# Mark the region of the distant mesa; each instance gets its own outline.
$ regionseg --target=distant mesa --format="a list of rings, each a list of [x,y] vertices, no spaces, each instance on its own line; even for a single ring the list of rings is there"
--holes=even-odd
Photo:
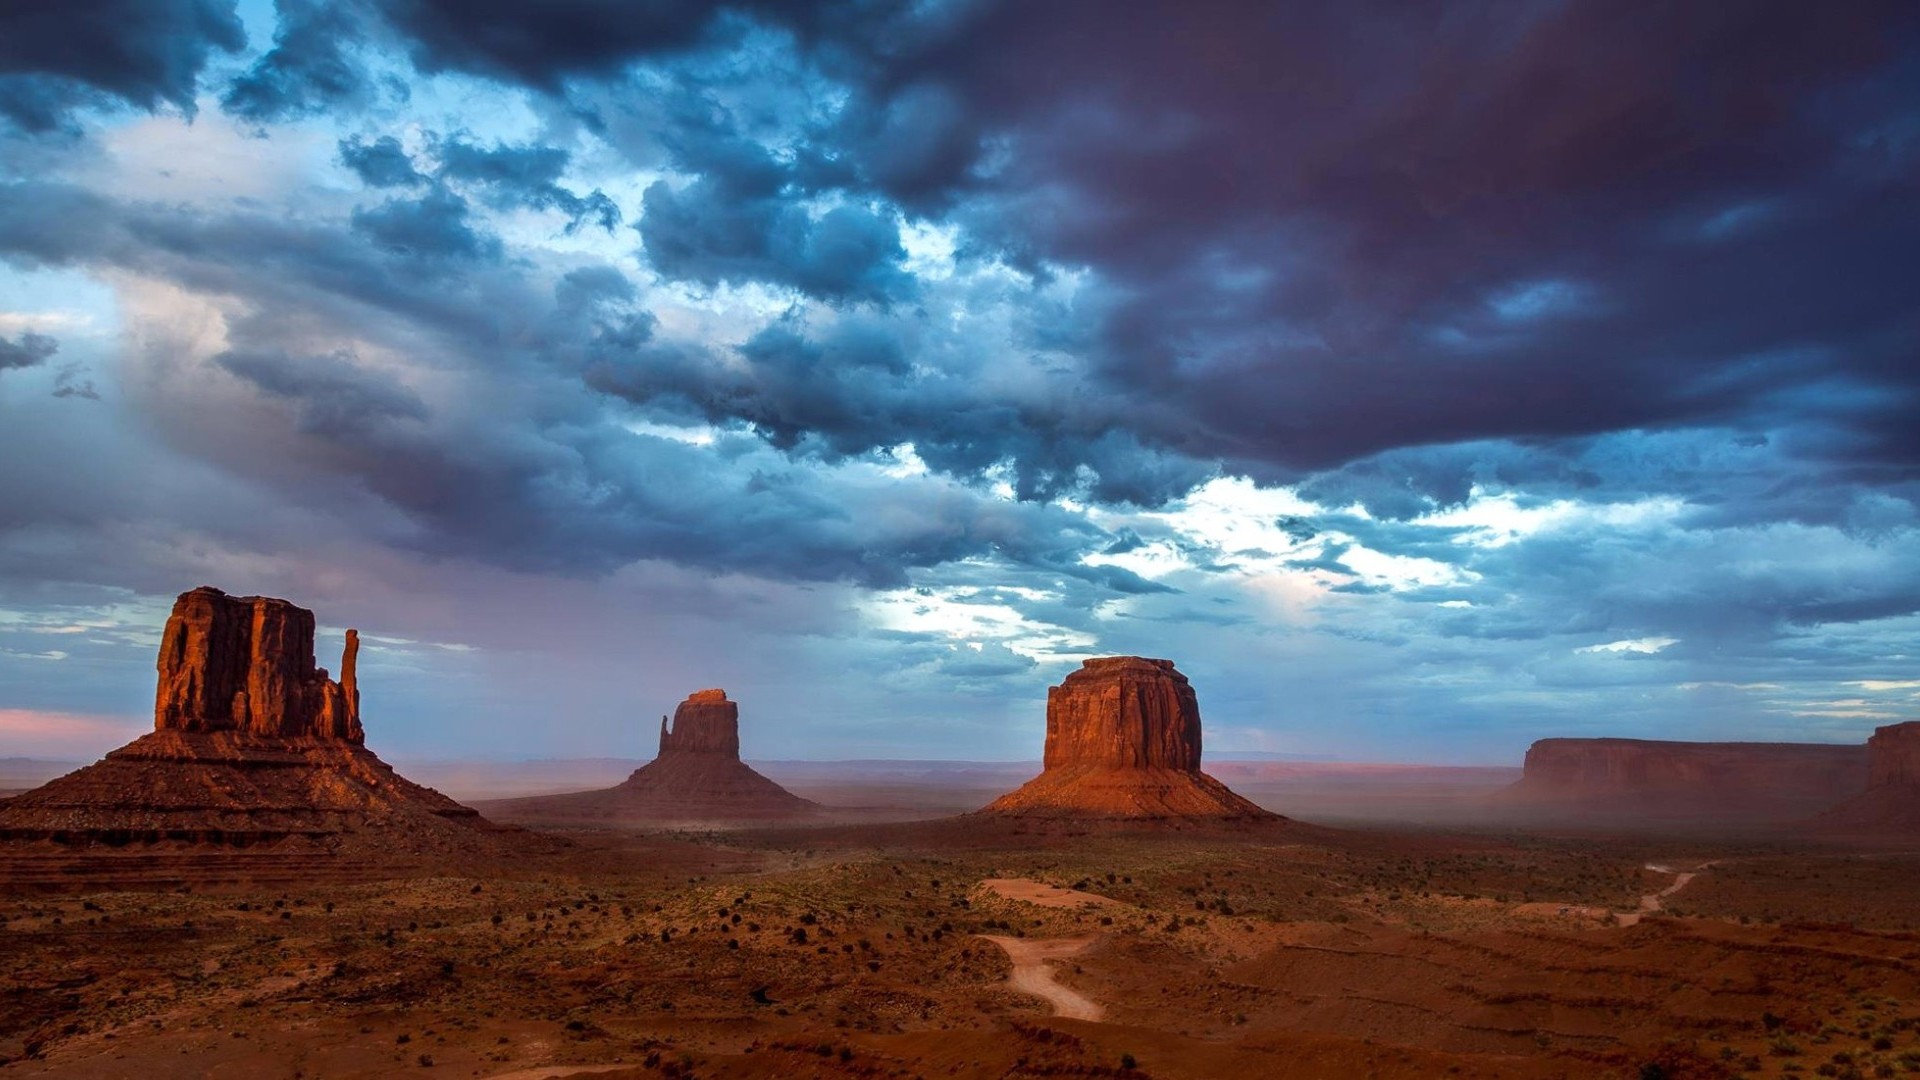
[[[740,758],[739,707],[722,689],[704,689],[691,694],[677,706],[670,726],[666,717],[661,717],[658,756],[612,788],[487,803],[490,812],[504,820],[559,825],[637,826],[682,823],[738,823],[801,819],[820,813],[821,806],[793,794],[743,763]]]
[[[1532,817],[1598,823],[1630,821],[1707,822],[1784,822],[1801,819],[1861,791],[1867,784],[1868,751],[1860,745],[1805,743],[1689,742],[1620,738],[1550,738],[1534,742],[1525,756],[1522,778],[1496,798],[1507,807]]]
[[[1815,824],[1824,831],[1875,834],[1894,833],[1920,835],[1920,721],[1909,721],[1877,728],[1865,746],[1869,757],[1867,790],[1822,815]]]
[[[982,814],[1047,818],[1144,819],[1278,819],[1201,771],[1201,722],[1195,691],[1170,660],[1124,656],[1091,659],[1048,692],[1046,740],[1042,774],[982,809]]]
[[[442,793],[409,782],[365,748],[355,667],[359,634],[348,629],[340,680],[314,665],[314,614],[283,599],[232,596],[205,586],[179,596],[164,630],[158,664],[155,730],[97,762],[9,800],[0,809],[0,839],[38,841],[76,847],[118,847],[169,842],[216,846],[297,845],[309,850],[391,856],[456,852],[497,827]]]

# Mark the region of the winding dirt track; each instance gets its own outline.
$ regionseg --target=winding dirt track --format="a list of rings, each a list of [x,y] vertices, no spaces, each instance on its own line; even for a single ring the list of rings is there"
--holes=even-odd
[[[1017,991],[1043,998],[1053,1005],[1059,1017],[1099,1022],[1104,1016],[1104,1009],[1097,1003],[1054,981],[1053,969],[1046,961],[1066,958],[1081,953],[1097,939],[1092,936],[1043,940],[1026,939],[995,935],[980,935],[1006,952],[1013,964],[1009,985]]]
[[[1676,871],[1664,866],[1648,864],[1646,869],[1661,873],[1670,873],[1675,875],[1674,881],[1667,887],[1655,893],[1645,894],[1640,898],[1640,911],[1618,915],[1619,925],[1630,926],[1637,924],[1644,915],[1661,911],[1665,899],[1674,895],[1684,888],[1712,863],[1705,863],[1693,871]]]

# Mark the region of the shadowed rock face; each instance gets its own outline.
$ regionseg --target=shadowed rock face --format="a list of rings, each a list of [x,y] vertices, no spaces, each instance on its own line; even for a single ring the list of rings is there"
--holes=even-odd
[[[1870,787],[1907,787],[1920,789],[1920,721],[1909,721],[1897,724],[1879,727],[1868,741]]]
[[[982,812],[1022,816],[1139,819],[1196,818],[1271,818],[1275,817],[1200,771],[1201,725],[1196,695],[1187,679],[1168,660],[1134,657],[1090,659],[1048,693],[1047,732],[1042,775],[1017,790],[994,801]]]
[[[203,586],[179,596],[166,626],[157,665],[156,731],[199,733],[233,731],[253,735],[339,739],[358,744],[364,741],[354,669],[358,644],[357,631],[348,630],[340,683],[314,663],[314,615],[285,600],[263,597],[232,597],[215,588]]]
[[[1804,743],[1711,743],[1609,738],[1557,738],[1535,741],[1526,754],[1522,779],[1499,796],[1502,803],[1528,815],[1595,821],[1670,820],[1715,821],[1792,821],[1860,792],[1867,784],[1867,750],[1857,745]]]
[[[682,753],[706,753],[723,754],[735,760],[739,760],[738,704],[727,699],[724,689],[708,689],[695,692],[677,707],[670,730],[666,717],[662,717],[659,757]]]
[[[1825,813],[1813,824],[1822,831],[1864,836],[1920,835],[1920,720],[1879,727],[1867,742],[1869,785],[1866,791]]]

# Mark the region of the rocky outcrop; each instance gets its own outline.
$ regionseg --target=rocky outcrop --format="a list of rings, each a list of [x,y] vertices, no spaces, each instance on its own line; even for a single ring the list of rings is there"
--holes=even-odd
[[[1867,790],[1822,815],[1815,823],[1821,831],[1877,837],[1892,834],[1911,836],[1920,835],[1920,720],[1878,727],[1865,746],[1869,757]]]
[[[1879,727],[1868,741],[1870,788],[1897,787],[1920,789],[1920,721],[1908,721],[1902,723]]]
[[[676,708],[670,730],[666,716],[662,718],[658,756],[682,753],[723,754],[739,760],[738,705],[727,699],[724,689],[707,689],[694,692]]]
[[[801,819],[820,813],[821,807],[782,788],[740,761],[739,708],[720,688],[695,691],[676,708],[670,727],[666,716],[661,719],[658,756],[613,788],[485,803],[489,813],[504,820],[535,824],[627,827],[678,824],[726,824]]]
[[[1012,816],[1135,819],[1212,818],[1270,819],[1275,817],[1201,772],[1201,723],[1196,693],[1170,660],[1129,657],[1092,658],[1049,691],[1042,775],[990,804],[981,813]]]
[[[297,841],[308,854],[355,854],[384,858],[467,851],[473,838],[496,828],[448,796],[408,781],[364,747],[356,669],[358,634],[348,630],[340,682],[313,665],[314,614],[281,599],[231,596],[205,586],[180,596],[164,630],[159,660],[155,731],[109,754],[101,761],[20,795],[0,807],[0,840],[50,842],[67,847],[280,847]]]
[[[355,743],[363,742],[354,669],[358,632],[349,629],[340,683],[314,664],[314,614],[281,598],[234,597],[207,585],[179,596],[165,628],[157,666],[156,730],[201,733],[232,731],[250,735],[339,739]]]
[[[1865,747],[1839,744],[1685,742],[1615,738],[1555,738],[1536,741],[1526,753],[1522,778],[1498,797],[1505,806],[1524,815],[1595,821],[1658,819],[1714,821],[1790,821],[1861,791],[1867,784],[1868,756]]]
[[[1201,728],[1197,698],[1187,678],[1168,660],[1134,657],[1093,658],[1048,692],[1047,731],[1043,767],[1086,766],[1117,769],[1160,768],[1198,772],[1201,756]]]

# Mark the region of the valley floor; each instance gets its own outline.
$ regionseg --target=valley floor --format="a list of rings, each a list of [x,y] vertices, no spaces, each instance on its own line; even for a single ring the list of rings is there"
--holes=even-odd
[[[1727,841],[1327,830],[1302,824],[1154,831],[969,820],[664,836],[580,831],[494,866],[370,881],[266,874],[248,885],[243,856],[194,884],[0,897],[0,1075],[63,1077],[948,1077],[1876,1077],[1920,1075],[1920,854]]]

